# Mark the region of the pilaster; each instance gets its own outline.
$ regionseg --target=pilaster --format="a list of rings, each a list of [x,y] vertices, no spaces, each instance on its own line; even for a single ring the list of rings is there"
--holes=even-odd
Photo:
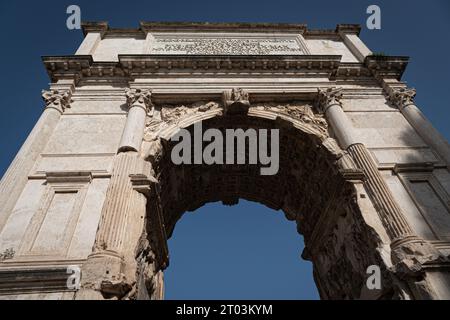
[[[0,233],[3,228],[19,197],[28,180],[28,175],[33,166],[46,145],[59,121],[61,114],[63,114],[66,108],[70,107],[70,98],[74,88],[74,84],[72,80],[61,80],[50,85],[50,89],[42,91],[42,96],[46,106],[38,121],[32,130],[11,164],[6,172],[0,182]]]
[[[416,105],[414,101],[416,94],[416,90],[404,87],[385,86],[386,90],[388,93],[390,102],[397,107],[411,125],[428,145],[432,147],[445,162],[448,168],[450,168],[450,145],[446,140],[436,129],[424,115]]]

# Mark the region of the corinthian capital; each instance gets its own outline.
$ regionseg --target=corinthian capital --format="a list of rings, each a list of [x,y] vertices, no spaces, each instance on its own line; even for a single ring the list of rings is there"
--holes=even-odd
[[[398,108],[400,109],[400,110],[409,105],[414,104],[414,98],[416,94],[416,90],[415,89],[403,88],[393,88],[388,91],[389,97],[389,101]]]
[[[130,108],[133,106],[138,106],[142,108],[147,112],[149,112],[153,106],[152,102],[151,101],[151,91],[147,89],[128,89],[128,88],[125,90],[125,94],[127,98],[127,103]]]
[[[319,112],[324,113],[329,106],[337,104],[337,105],[341,106],[341,104],[340,100],[342,97],[342,88],[334,88],[320,89],[319,87],[318,91],[318,95],[316,101],[316,107]]]
[[[42,97],[45,102],[47,108],[48,107],[54,108],[63,113],[65,109],[70,107],[71,98],[70,100],[71,95],[70,91],[48,90],[42,90]]]

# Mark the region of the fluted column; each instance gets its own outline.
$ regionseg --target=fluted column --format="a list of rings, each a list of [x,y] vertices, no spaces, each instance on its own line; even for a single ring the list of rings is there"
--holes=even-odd
[[[95,241],[94,252],[98,252],[107,253],[116,256],[121,257],[122,252],[122,248],[126,239],[127,217],[130,211],[131,201],[134,192],[130,179],[130,174],[139,173],[143,170],[143,161],[139,156],[137,152],[123,152],[116,155],[113,165],[113,170],[109,187],[107,190],[106,197],[102,210],[101,219]]]
[[[78,299],[92,299],[101,298],[100,294],[108,296],[121,297],[131,290],[134,274],[132,265],[135,252],[129,248],[133,246],[130,241],[136,242],[143,230],[143,223],[145,215],[146,199],[135,191],[129,175],[144,175],[150,172],[149,164],[140,155],[140,148],[144,132],[146,116],[151,107],[149,90],[133,89],[127,89],[126,93],[129,110],[118,152],[114,160],[111,179],[106,193],[92,254],[88,257],[88,261],[83,267],[83,274],[82,289],[78,295]]]
[[[411,125],[428,145],[430,145],[441,157],[445,162],[450,169],[450,146],[446,139],[440,134],[423,114],[417,106],[415,105],[414,100],[416,93],[415,89],[399,88],[388,88],[390,102],[394,104],[400,111]]]
[[[126,228],[125,221],[129,210],[130,200],[134,191],[130,179],[130,174],[141,174],[144,166],[144,160],[139,156],[139,152],[144,132],[146,116],[148,111],[151,106],[150,95],[150,91],[138,89],[127,89],[126,93],[129,110],[118,153],[115,157],[113,166],[113,170],[111,179],[102,211],[102,216],[96,238],[94,251],[98,251],[109,252],[120,255],[122,244],[125,238],[124,232]]]
[[[28,180],[28,176],[37,159],[45,147],[59,120],[61,115],[69,105],[73,87],[73,81],[59,81],[59,84],[52,84],[50,90],[42,92],[42,96],[45,102],[46,106],[38,121],[22,146],[0,182],[0,233],[3,228],[19,197]]]
[[[366,184],[369,194],[371,194],[377,209],[380,214],[381,220],[392,240],[395,240],[413,235],[413,231],[403,214],[380,173],[371,155],[365,146],[361,143],[356,143],[349,146],[347,150],[354,160],[357,166],[363,170],[367,178],[367,182]]]
[[[376,163],[367,149],[354,132],[352,124],[342,109],[340,100],[342,97],[342,89],[329,88],[325,90],[319,90],[316,104],[319,110],[324,113],[332,128],[342,148],[347,150],[354,160],[357,165],[364,171],[366,178],[365,185],[370,196],[384,226],[392,241],[390,245],[394,247],[399,244],[404,244],[405,240],[410,241],[421,241],[414,233],[393,196],[385,181],[378,170]]]

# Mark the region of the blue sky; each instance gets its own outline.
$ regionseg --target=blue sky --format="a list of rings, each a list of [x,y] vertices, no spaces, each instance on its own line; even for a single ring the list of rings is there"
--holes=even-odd
[[[412,58],[403,79],[417,89],[417,103],[425,114],[446,138],[450,139],[450,104],[448,99],[450,66],[448,55],[450,51],[450,1],[413,1],[287,1],[283,0],[171,1],[18,1],[0,2],[0,36],[2,41],[0,86],[2,90],[0,97],[1,116],[0,121],[0,174],[4,173],[42,111],[43,106],[39,91],[47,88],[49,80],[41,62],[41,55],[72,55],[82,40],[82,32],[65,28],[67,5],[76,4],[81,7],[82,21],[107,20],[113,27],[137,27],[140,21],[268,22],[306,23],[309,27],[334,29],[337,23],[360,23],[363,27],[361,37],[372,51],[395,55],[407,55]],[[170,240],[171,264],[166,274],[166,296],[171,299],[182,298],[258,298],[313,299],[319,297],[312,281],[311,265],[299,258],[302,248],[302,240],[295,230],[295,225],[284,219],[283,214],[249,202],[242,201],[238,206],[227,207],[217,204],[206,205],[195,213],[187,213],[176,226],[174,237]],[[367,17],[366,8],[374,3],[381,7],[382,29],[373,31],[364,28]]]

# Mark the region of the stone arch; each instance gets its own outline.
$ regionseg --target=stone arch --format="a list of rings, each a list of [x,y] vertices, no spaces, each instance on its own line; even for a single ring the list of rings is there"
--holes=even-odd
[[[287,218],[296,222],[298,231],[305,237],[305,248],[302,257],[313,262],[315,280],[322,298],[345,298],[352,299],[365,297],[366,268],[374,264],[382,267],[384,290],[376,292],[377,297],[393,297],[396,293],[381,254],[382,241],[379,236],[366,221],[358,198],[357,185],[362,183],[363,175],[346,151],[342,150],[330,135],[327,122],[321,114],[316,113],[311,105],[304,101],[262,102],[246,106],[237,102],[229,104],[211,101],[182,105],[157,106],[147,122],[143,148],[146,160],[150,162],[156,183],[148,199],[146,228],[138,250],[139,270],[147,270],[138,275],[145,277],[145,289],[154,297],[161,294],[163,282],[161,273],[168,263],[168,250],[165,241],[172,233],[176,223],[186,211],[192,211],[208,202],[217,201],[232,205],[240,198],[259,202],[277,210],[281,209]],[[169,158],[173,143],[169,140],[181,128],[191,129],[201,120],[204,128],[243,128],[280,129],[280,171],[274,176],[258,176],[258,166],[244,165],[174,165]],[[142,258],[149,254],[149,247],[152,260]],[[135,291],[141,292],[142,286]]]

